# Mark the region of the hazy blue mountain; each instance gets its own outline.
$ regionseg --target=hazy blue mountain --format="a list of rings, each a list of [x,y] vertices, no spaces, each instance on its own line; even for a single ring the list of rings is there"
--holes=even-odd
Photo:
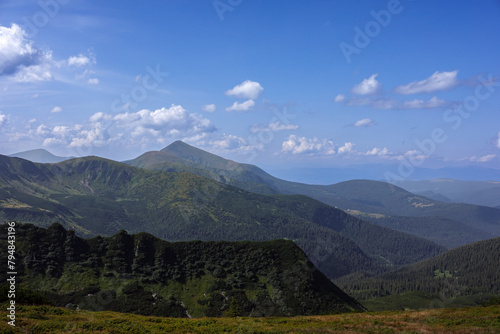
[[[468,181],[449,179],[436,179],[432,180],[412,181],[400,181],[393,183],[411,192],[424,195],[429,193],[436,194],[436,197],[442,197],[448,199],[448,201],[465,203],[488,206],[495,207],[500,206],[500,181]]]
[[[32,162],[43,163],[54,163],[61,162],[65,160],[71,159],[71,157],[64,157],[56,156],[44,149],[36,149],[15,153],[8,156],[12,157],[16,157],[21,158],[28,160]]]
[[[363,165],[351,165],[335,167],[292,167],[288,169],[266,169],[273,175],[280,178],[297,182],[312,184],[331,184],[356,179],[365,179],[387,181],[386,176],[387,171],[393,175],[399,175],[398,169],[399,165],[395,164],[365,164]],[[500,169],[485,168],[478,166],[463,166],[465,167],[427,168],[415,167],[412,174],[402,179],[413,181],[427,180],[449,178],[449,179],[475,181],[500,181]]]

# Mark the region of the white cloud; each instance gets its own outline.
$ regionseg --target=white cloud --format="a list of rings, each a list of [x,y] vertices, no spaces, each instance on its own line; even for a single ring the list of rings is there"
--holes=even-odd
[[[234,135],[229,135],[225,134],[224,133],[223,138],[211,141],[210,144],[216,148],[216,149],[231,150],[235,150],[247,145],[246,141],[242,138]]]
[[[48,137],[50,138],[45,138],[42,144],[42,146],[54,146],[64,144],[64,141],[60,139],[53,137]]]
[[[215,128],[209,120],[197,114],[188,113],[181,105],[173,105],[169,108],[163,108],[152,111],[145,109],[139,111],[135,113],[124,113],[118,114],[113,117],[113,122],[117,127],[122,128],[129,129],[132,137],[137,137],[143,135],[147,135],[155,137],[190,136],[202,133],[215,131]],[[97,117],[95,113],[95,118],[101,117],[107,117],[103,115]]]
[[[212,113],[216,111],[216,105],[214,104],[209,104],[202,106],[202,110],[209,113]]]
[[[246,111],[251,109],[255,104],[256,103],[252,100],[248,100],[246,101],[241,103],[237,102],[234,102],[232,106],[225,108],[226,111]]]
[[[214,137],[217,129],[213,126],[209,120],[198,114],[190,114],[180,105],[173,105],[169,108],[162,108],[155,110],[144,109],[134,113],[126,112],[115,114],[110,114],[98,112],[89,117],[87,121],[81,124],[59,124],[52,126],[30,124],[30,130],[26,132],[26,137],[46,145],[65,147],[79,150],[85,148],[86,154],[92,151],[92,147],[99,148],[107,146],[123,149],[127,149],[140,147],[144,148],[151,144],[159,144],[171,142],[176,139],[187,140],[199,140],[210,137]]]
[[[72,138],[70,144],[67,146],[71,148],[84,147],[91,147],[89,146],[101,147],[105,145],[109,142],[109,136],[107,133],[106,129],[102,127],[101,123],[92,123],[91,128],[80,131],[76,136]]]
[[[4,114],[1,111],[0,114],[0,128],[2,128],[6,125],[8,125],[8,120],[9,116]]]
[[[87,81],[88,84],[91,85],[98,85],[99,83],[99,79],[97,78],[89,78]]]
[[[25,39],[26,34],[20,26],[16,24],[12,24],[10,28],[6,27],[0,26],[0,75],[13,76],[15,81],[22,82],[31,82],[49,80],[53,79],[50,71],[50,67],[52,63],[52,53],[49,51],[45,52],[37,48],[33,45],[33,41]]]
[[[12,23],[11,28],[0,26],[0,74],[5,74],[9,75],[18,72],[21,66],[30,66],[38,63],[41,52],[33,46],[33,42],[25,40],[25,33],[20,26]]]
[[[500,133],[499,131],[496,139],[496,147],[500,149]]]
[[[42,64],[38,65],[24,66],[20,66],[19,71],[14,75],[14,80],[18,82],[27,82],[48,81],[53,79],[51,71],[51,63],[52,61],[51,54],[46,54],[43,58]]]
[[[341,94],[339,94],[334,98],[334,102],[339,103],[337,102],[341,102],[345,100],[345,95]]]
[[[233,96],[239,98],[253,99],[257,99],[262,92],[264,88],[258,82],[247,80],[225,92],[225,94],[229,96]]]
[[[337,152],[339,154],[343,154],[351,152],[355,144],[354,144],[350,142],[345,142],[344,146],[340,147]]]
[[[374,94],[380,91],[382,87],[381,83],[376,80],[377,75],[379,74],[372,74],[369,79],[365,79],[360,83],[354,86],[351,90],[352,94],[363,95],[367,95]]]
[[[430,77],[421,81],[415,81],[408,84],[396,87],[394,90],[395,93],[404,95],[422,93],[431,93],[436,91],[447,90],[459,85],[459,81],[457,77],[458,70],[448,72],[441,72],[437,71],[433,73]]]
[[[67,126],[55,126],[52,131],[51,133],[54,135],[61,137],[66,137],[70,132],[70,128]]]
[[[446,104],[446,101],[439,99],[436,97],[432,97],[430,100],[426,101],[418,99],[413,100],[409,101],[404,101],[402,107],[405,109],[430,109],[440,107]]]
[[[319,153],[329,155],[335,154],[335,150],[333,142],[325,139],[321,140],[315,137],[313,138],[299,137],[295,135],[290,135],[282,144],[282,152],[287,153],[291,152],[293,154],[310,154]]]
[[[79,56],[71,56],[67,61],[69,66],[73,66],[78,67],[84,66],[93,63],[95,63],[95,59],[92,56],[90,57],[85,56],[81,54],[77,55]]]
[[[112,116],[104,113],[102,112],[98,112],[94,114],[89,118],[89,121],[93,123],[95,122],[98,122],[102,120],[108,120],[112,119]]]
[[[353,126],[358,127],[362,126],[369,127],[377,124],[377,122],[370,120],[372,119],[367,118],[356,121],[353,125]]]
[[[389,151],[386,146],[382,149],[375,147],[371,150],[370,150],[363,154],[361,155],[374,156],[376,155],[381,156],[385,156],[389,154]]]
[[[62,111],[64,109],[60,108],[62,107],[56,106],[49,112],[52,113],[58,113]]]
[[[497,156],[493,154],[489,154],[491,155],[486,155],[478,158],[474,156],[469,158],[470,161],[483,162],[488,162],[492,160]]]
[[[43,124],[40,124],[35,131],[35,134],[41,136],[42,136],[50,132],[47,126]]]

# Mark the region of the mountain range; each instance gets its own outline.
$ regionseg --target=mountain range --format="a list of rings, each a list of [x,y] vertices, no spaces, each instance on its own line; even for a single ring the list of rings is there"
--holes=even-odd
[[[413,193],[393,184],[368,180],[352,180],[330,185],[312,185],[282,180],[253,165],[237,163],[178,141],[159,151],[147,152],[132,160],[121,162],[95,157],[74,158],[55,163],[35,163],[25,159],[0,155],[0,219],[34,224],[66,236],[64,229],[71,229],[80,244],[86,244],[79,237],[92,238],[85,251],[106,240],[118,239],[137,250],[137,240],[147,240],[146,244],[159,244],[161,239],[180,245],[181,250],[192,246],[201,247],[198,252],[214,247],[234,249],[235,245],[222,241],[259,242],[281,239],[298,246],[319,270],[358,298],[399,298],[400,293],[432,294],[443,287],[438,279],[452,277],[468,287],[467,294],[484,293],[484,288],[496,280],[495,275],[474,285],[477,274],[491,274],[486,268],[493,265],[490,257],[498,256],[497,242],[500,235],[500,209],[496,207],[450,202],[444,194],[441,201]],[[132,268],[134,255],[122,248],[113,257],[123,258],[121,265],[129,271],[121,272],[104,252],[86,257],[97,257],[93,280],[132,275],[118,288],[133,291],[132,295],[142,300],[150,278],[136,275],[143,263]],[[62,276],[65,270],[59,265],[46,263],[32,285],[41,284],[53,266]],[[177,299],[162,305],[178,316],[185,311]],[[171,274],[179,283],[192,266],[185,263]],[[63,288],[52,298],[73,301]],[[196,307],[198,316],[210,314],[221,315],[206,309]],[[44,230],[28,224],[27,231],[42,235]],[[118,309],[123,309],[127,293],[119,296]],[[475,250],[484,255],[481,260],[473,254]],[[69,271],[67,279],[73,279],[76,271]],[[281,247],[278,241],[271,241],[272,247]],[[147,259],[156,257],[148,249]],[[69,264],[83,270],[79,263]],[[289,314],[302,314],[295,309]],[[481,263],[480,268],[469,260]],[[108,249],[113,242],[105,241]],[[191,243],[176,243],[203,239]],[[246,300],[239,301],[250,308]],[[37,243],[33,239],[25,245]],[[127,232],[141,236],[129,236]]]
[[[434,179],[423,181],[394,181],[395,184],[413,193],[442,201],[451,202],[457,202],[495,207],[500,206],[500,181],[468,181],[449,179]]]
[[[311,185],[281,180],[252,165],[234,162],[177,141],[160,151],[147,152],[135,159],[122,163],[95,157],[73,159],[54,164],[37,164],[13,158],[2,157],[0,214],[3,219],[17,219],[46,226],[57,220],[83,236],[111,235],[123,228],[133,233],[145,231],[167,240],[268,240],[274,238],[288,238],[294,240],[311,258],[313,262],[331,278],[362,270],[373,272],[385,271],[390,266],[408,264],[437,254],[444,250],[500,235],[500,209],[491,207],[443,202],[420,196],[388,183],[366,180],[353,180],[331,185]],[[390,236],[392,242],[388,242],[379,236]],[[342,249],[342,256],[331,257]],[[328,205],[323,205],[312,198]]]
[[[303,249],[319,269],[332,279],[356,271],[378,272],[433,256],[446,249],[430,241],[369,223],[349,215],[342,211],[302,195],[263,195],[250,192],[186,172],[169,172],[151,171],[100,158],[90,157],[69,160],[55,164],[37,164],[22,159],[0,156],[0,218],[4,220],[14,220],[48,226],[56,221],[73,230],[80,236],[112,235],[123,229],[132,233],[147,232],[168,241],[195,240],[253,240],[258,241],[287,238],[292,240]]]
[[[374,223],[426,238],[432,236],[433,241],[447,247],[454,247],[500,235],[500,210],[491,207],[443,202],[416,195],[397,186],[385,182],[365,180],[353,180],[330,185],[312,185],[282,180],[271,175],[254,165],[242,164],[222,158],[178,141],[159,151],[151,151],[125,163],[146,169],[164,171],[183,171],[202,176],[252,192],[264,194],[302,194],[318,200],[324,203],[350,212]],[[432,222],[432,224],[412,224],[414,220]],[[408,229],[408,225],[419,225]]]

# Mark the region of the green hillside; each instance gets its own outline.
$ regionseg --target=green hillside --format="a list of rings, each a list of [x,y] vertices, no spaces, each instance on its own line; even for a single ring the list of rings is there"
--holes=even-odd
[[[160,152],[149,152],[136,159],[126,162],[132,165],[152,170],[185,171],[213,179],[249,191],[264,194],[278,193],[283,194],[302,194],[321,201],[326,204],[345,210],[354,210],[367,214],[381,214],[408,222],[408,217],[431,217],[433,224],[427,224],[420,230],[418,224],[409,229],[403,227],[399,230],[419,236],[434,235],[432,240],[440,244],[454,247],[500,235],[500,210],[496,208],[465,204],[441,202],[413,194],[399,187],[383,182],[364,180],[354,180],[326,186],[322,185],[310,185],[282,180],[272,176],[256,166],[238,163],[222,158],[179,141],[176,141]],[[450,230],[450,221],[457,222],[457,228]],[[397,228],[399,224],[392,224],[391,228]],[[444,232],[449,230],[450,234]]]
[[[35,164],[25,160],[0,156],[0,218],[4,220],[17,220],[47,226],[56,221],[84,236],[111,235],[123,229],[131,233],[146,232],[168,241],[193,240],[253,240],[258,241],[286,238],[293,240],[328,277],[333,278],[357,271],[380,272],[394,266],[412,263],[441,253],[445,249],[429,241],[385,228],[363,221],[305,196],[259,195],[188,173],[149,171],[105,159],[92,157],[70,160],[56,164]]]
[[[94,310],[107,310],[148,315],[179,317],[262,316],[281,316],[330,314],[363,310],[362,306],[338,288],[319,271],[293,242],[284,240],[261,242],[205,242],[197,241],[172,243],[161,240],[145,233],[130,235],[123,231],[111,237],[105,238],[99,236],[88,240],[77,237],[73,231],[66,231],[60,224],[53,224],[47,230],[29,224],[15,226],[16,242],[17,284],[44,296],[56,306]],[[0,259],[5,263],[7,259],[7,224],[2,224]],[[8,275],[4,272],[0,274],[2,282],[6,282]],[[2,301],[6,301],[7,293],[2,293]],[[2,284],[2,290],[7,289],[7,284]],[[17,302],[22,303],[21,297]]]
[[[498,266],[500,257],[500,238],[495,238],[478,242],[457,248],[438,255],[430,259],[424,260],[391,273],[386,273],[376,277],[370,277],[362,275],[347,276],[336,281],[339,286],[361,300],[367,300],[377,297],[386,297],[380,300],[380,304],[389,304],[388,296],[402,305],[401,300],[406,301],[407,307],[415,302],[415,298],[422,298],[428,294],[427,308],[439,307],[443,305],[452,306],[474,305],[485,301],[490,298],[500,295],[500,267]]]

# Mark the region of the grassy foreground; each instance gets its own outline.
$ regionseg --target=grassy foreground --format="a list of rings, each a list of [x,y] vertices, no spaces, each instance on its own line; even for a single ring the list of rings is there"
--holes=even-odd
[[[0,329],[0,333],[334,333],[476,333],[500,333],[500,305],[486,307],[423,310],[425,311],[406,311],[332,315],[328,316],[312,316],[281,318],[210,318],[188,319],[153,317],[111,312],[72,311],[67,309],[47,306],[19,306],[16,310],[16,328],[7,324],[6,308],[2,307]]]

